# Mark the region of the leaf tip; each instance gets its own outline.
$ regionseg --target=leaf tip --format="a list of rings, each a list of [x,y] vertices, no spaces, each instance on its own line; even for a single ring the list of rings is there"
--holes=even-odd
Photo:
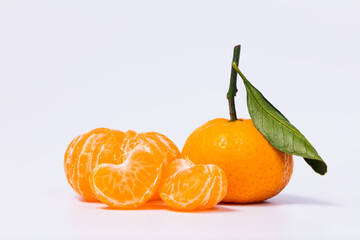
[[[314,159],[304,158],[304,159],[311,167],[315,172],[323,176],[324,175],[327,173],[327,167],[326,163],[322,160]]]

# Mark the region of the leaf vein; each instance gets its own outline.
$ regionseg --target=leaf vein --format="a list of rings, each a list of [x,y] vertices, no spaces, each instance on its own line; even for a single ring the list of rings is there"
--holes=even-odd
[[[296,131],[285,124],[281,122],[281,121],[268,111],[266,109],[257,99],[254,95],[253,91],[252,89],[248,87],[252,96],[252,97],[255,101],[262,109],[264,111],[270,116],[282,125],[294,133],[296,133],[299,137],[304,138],[307,143],[311,146],[312,146],[308,140],[300,133],[297,131]],[[245,82],[247,87],[248,82]],[[306,147],[305,148],[306,150]]]

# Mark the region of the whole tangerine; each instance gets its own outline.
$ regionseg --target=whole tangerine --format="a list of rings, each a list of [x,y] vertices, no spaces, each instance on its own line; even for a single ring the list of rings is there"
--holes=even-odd
[[[188,137],[182,150],[182,156],[189,159],[196,164],[213,164],[218,166],[226,172],[228,184],[227,194],[222,202],[245,203],[251,203],[260,202],[270,198],[278,194],[288,183],[291,177],[293,169],[293,160],[292,155],[282,152],[271,145],[268,141],[255,127],[251,119],[239,119],[235,121],[231,121],[223,118],[219,118],[210,121],[199,127]]]

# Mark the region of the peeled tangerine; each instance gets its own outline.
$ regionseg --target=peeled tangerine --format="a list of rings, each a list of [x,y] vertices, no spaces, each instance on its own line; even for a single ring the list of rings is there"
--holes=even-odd
[[[89,201],[102,201],[111,207],[126,208],[131,208],[139,206],[151,198],[151,200],[161,199],[156,191],[160,182],[163,166],[180,156],[179,150],[173,142],[165,136],[156,132],[137,133],[133,131],[128,131],[124,132],[105,128],[98,128],[77,137],[70,143],[65,154],[64,164],[64,168],[68,182],[75,191],[84,198]]]
[[[225,173],[222,169],[215,165],[210,164],[206,165],[201,164],[195,165],[189,160],[181,159],[176,159],[165,167],[164,179],[160,191],[160,197],[166,204],[175,209],[184,210],[205,209],[214,207],[218,203],[226,196],[227,190],[227,178]]]
[[[64,165],[66,176],[72,188],[88,201],[100,201],[113,208],[129,209],[139,207],[149,200],[159,200],[159,193],[164,202],[174,208],[182,210],[204,209],[213,207],[225,197],[227,189],[227,180],[224,171],[214,165],[195,165],[188,160],[180,159],[180,153],[175,144],[165,136],[155,132],[139,133],[132,131],[125,132],[103,128],[98,128],[77,137],[70,144],[65,155]]]

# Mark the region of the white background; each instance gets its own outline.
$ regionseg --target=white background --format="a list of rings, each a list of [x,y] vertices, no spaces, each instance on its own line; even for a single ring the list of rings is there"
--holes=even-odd
[[[360,108],[360,5],[359,1],[117,1],[12,1],[0,1],[0,142],[1,160],[0,239],[218,239],[222,237],[229,239],[360,239],[359,223],[360,181],[359,136]],[[147,206],[140,210],[116,211],[107,209],[101,204],[93,204],[82,201],[68,185],[63,170],[63,155],[68,144],[75,136],[97,127],[108,127],[122,130],[157,131],[169,136],[181,149],[188,135],[197,127],[209,120],[219,117],[228,117],[226,94],[228,88],[233,45],[242,44],[240,67],[249,80],[307,136],[328,165],[328,174],[322,176],[315,174],[302,158],[296,157],[293,176],[289,184],[281,194],[264,203],[251,205],[220,205],[212,210],[196,213],[173,212],[163,205]],[[248,118],[244,88],[239,81],[237,101],[238,116]]]

